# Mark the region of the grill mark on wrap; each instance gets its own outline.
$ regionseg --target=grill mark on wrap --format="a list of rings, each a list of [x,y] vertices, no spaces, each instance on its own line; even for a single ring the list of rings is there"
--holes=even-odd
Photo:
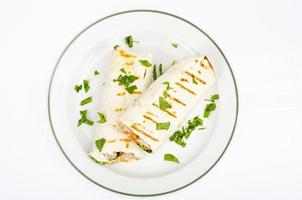
[[[188,79],[182,78],[181,77],[181,82],[189,82]]]
[[[129,138],[120,138],[119,140],[122,142],[128,142],[133,141]]]
[[[157,121],[150,117],[146,115],[143,115],[144,118],[156,124],[159,123]]]
[[[145,136],[154,141],[156,142],[160,141],[158,139],[153,137],[149,134],[144,131],[145,130],[140,129],[140,127],[138,126],[144,127],[144,126],[138,123],[133,123],[131,126],[131,128]]]
[[[191,93],[191,94],[196,96],[196,93],[183,85],[181,83],[177,82],[175,82],[175,85],[179,86],[179,87],[188,92]]]
[[[120,56],[127,58],[136,58],[136,56],[128,53],[123,50],[120,50],[119,52]]]
[[[198,80],[200,83],[205,84],[207,83],[205,81],[201,79],[197,76],[187,71],[185,71],[185,74],[189,75],[189,76],[195,80]]]
[[[115,95],[119,96],[123,96],[127,93],[124,92],[120,92]]]
[[[180,105],[186,106],[186,104],[175,97],[172,97],[168,92],[167,94],[169,98],[170,98],[177,103],[182,104]]]
[[[175,118],[177,118],[177,116],[173,113],[165,109],[162,109],[159,107],[160,106],[154,103],[152,105],[156,107],[167,114]]]
[[[213,67],[209,60],[205,55],[204,58],[204,59],[207,63],[209,67],[213,70]]]
[[[146,112],[146,113],[152,116],[157,117],[159,117],[157,115],[149,111]]]

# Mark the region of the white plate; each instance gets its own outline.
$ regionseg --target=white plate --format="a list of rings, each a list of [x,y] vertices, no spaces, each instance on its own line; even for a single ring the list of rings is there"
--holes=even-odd
[[[208,35],[195,25],[179,17],[164,12],[147,10],[134,10],[114,14],[99,20],[81,31],[66,47],[58,61],[52,76],[49,92],[49,117],[54,136],[60,148],[70,163],[85,177],[96,184],[112,191],[130,195],[138,195],[142,196],[157,195],[175,191],[191,184],[206,174],[219,160],[229,144],[233,134],[237,118],[238,106],[238,100],[235,80],[228,62],[220,49]],[[162,63],[166,68],[174,60],[178,61],[190,55],[207,55],[214,67],[217,77],[217,83],[206,96],[210,97],[213,93],[220,93],[217,109],[206,123],[206,130],[193,133],[189,139],[186,148],[182,148],[174,143],[169,142],[153,155],[148,156],[141,161],[105,166],[98,165],[89,158],[87,154],[92,137],[96,129],[96,125],[91,127],[84,126],[76,127],[79,116],[79,102],[87,96],[93,96],[93,102],[85,107],[91,111],[90,119],[97,119],[97,115],[100,94],[106,67],[110,64],[112,48],[116,43],[126,48],[124,37],[131,34],[139,43],[134,45],[131,51],[138,52],[152,52],[154,56],[153,63]],[[73,89],[75,84],[79,83],[84,79],[90,80],[91,88],[88,94],[76,93]],[[162,156],[166,153],[174,153],[182,163],[178,164],[164,161]],[[203,105],[202,101],[192,112],[188,118],[203,114]],[[92,73],[96,69],[100,71],[101,75],[97,77]],[[179,48],[172,48],[171,43],[179,43]]]

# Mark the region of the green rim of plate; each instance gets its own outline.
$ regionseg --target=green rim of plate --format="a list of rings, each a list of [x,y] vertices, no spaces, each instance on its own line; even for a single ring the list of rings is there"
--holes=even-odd
[[[155,10],[140,9],[138,10],[129,10],[115,13],[100,19],[86,27],[72,39],[62,52],[56,64],[52,73],[49,85],[48,92],[48,113],[50,124],[54,138],[60,149],[66,158],[69,162],[79,173],[92,182],[97,185],[110,191],[121,194],[125,195],[134,196],[156,196],[170,193],[175,192],[184,188],[194,183],[200,179],[208,173],[219,161],[222,157],[226,151],[233,137],[237,121],[239,104],[237,84],[232,70],[230,65],[227,59],[222,51],[213,39],[205,32],[197,26],[189,21],[173,14],[161,11]],[[208,170],[191,182],[180,187],[166,192],[151,194],[140,194],[126,193],[115,190],[102,185],[98,183],[89,177],[85,174],[79,169],[77,167],[69,158],[65,152],[58,139],[55,132],[54,127],[52,123],[51,116],[50,102],[51,90],[53,79],[55,75],[56,70],[62,58],[66,52],[76,39],[81,36],[84,32],[96,24],[114,16],[130,13],[134,13],[136,12],[145,12],[154,13],[171,16],[177,19],[185,22],[192,26],[203,34],[214,44],[221,54],[226,62],[231,73],[233,81],[235,87],[236,99],[236,114],[235,121],[233,127],[231,136],[226,146],[220,156]]]

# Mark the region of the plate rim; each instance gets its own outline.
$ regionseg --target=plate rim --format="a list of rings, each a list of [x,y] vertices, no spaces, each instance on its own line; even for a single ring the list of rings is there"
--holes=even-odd
[[[225,153],[229,146],[233,138],[236,127],[238,117],[239,107],[239,102],[238,89],[235,77],[233,71],[229,62],[221,49],[213,39],[203,30],[193,23],[185,19],[174,14],[163,11],[158,10],[146,9],[134,9],[132,10],[128,10],[117,12],[99,19],[87,26],[83,29],[69,42],[60,55],[51,74],[51,77],[49,82],[48,93],[48,100],[47,104],[48,108],[48,115],[49,121],[53,136],[59,148],[65,157],[72,166],[84,177],[93,183],[103,188],[116,193],[131,196],[144,197],[153,196],[157,196],[172,193],[180,190],[187,187],[192,184],[199,180],[211,171],[216,165],[220,160]],[[66,154],[58,139],[52,122],[51,113],[50,103],[52,84],[56,71],[61,60],[69,48],[84,32],[98,23],[103,21],[109,18],[124,14],[130,13],[134,13],[136,12],[140,12],[155,13],[170,16],[182,21],[190,25],[206,36],[215,46],[221,54],[223,58],[226,62],[231,74],[235,90],[236,100],[236,113],[232,131],[231,135],[224,149],[216,161],[212,165],[211,167],[198,177],[189,183],[175,189],[164,192],[157,193],[151,194],[143,194],[127,193],[112,189],[101,184],[89,177],[76,166]]]

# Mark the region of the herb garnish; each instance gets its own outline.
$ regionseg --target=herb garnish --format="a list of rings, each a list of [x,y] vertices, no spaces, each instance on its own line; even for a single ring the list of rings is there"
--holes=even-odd
[[[207,104],[204,110],[204,118],[208,118],[210,115],[210,113],[216,109],[216,105],[215,100],[218,100],[219,99],[219,95],[217,94],[213,95],[212,95],[210,100],[206,99],[207,100],[213,102],[208,104]]]
[[[112,48],[114,48],[115,51],[119,46],[120,45],[116,45]]]
[[[169,161],[173,162],[180,163],[178,160],[173,154],[168,153],[164,155],[164,159],[165,161]]]
[[[214,103],[209,103],[211,104],[207,104],[205,109],[204,112],[204,118],[208,118],[211,112],[215,110],[216,108],[216,104]]]
[[[192,77],[192,82],[197,85],[198,85],[198,82],[196,81],[194,77]]]
[[[174,88],[170,87],[170,83],[167,81],[162,83],[165,85],[167,85],[166,88],[166,90],[169,90]]]
[[[168,96],[168,94],[166,90],[164,90],[163,94],[164,98],[167,98]]]
[[[130,86],[134,81],[138,79],[136,76],[132,75],[127,75],[126,71],[124,68],[120,69],[120,71],[124,74],[126,75],[119,75],[118,79],[114,79],[113,82],[118,82],[120,86],[124,86],[124,87],[128,93],[132,94],[133,93],[136,88],[137,90],[137,86],[134,85]]]
[[[101,124],[106,122],[107,121],[105,115],[102,113],[98,112],[99,118],[99,120],[97,122]]]
[[[130,35],[126,37],[125,40],[126,44],[130,47],[128,48],[131,48],[133,47],[133,39],[131,35]]]
[[[137,88],[137,86],[135,85],[130,86],[125,88],[128,93],[132,94]]]
[[[119,70],[123,73],[127,74],[125,69],[123,68],[122,68]]]
[[[144,79],[146,76],[146,74],[147,70],[145,69],[143,77]]]
[[[82,110],[81,112],[80,110],[81,119],[78,120],[78,128],[81,124],[85,123],[84,124],[91,126],[95,123],[94,122],[87,118],[87,110]]]
[[[198,115],[191,120],[188,121],[188,123],[187,127],[182,127],[182,130],[178,130],[170,137],[170,141],[173,141],[179,145],[183,147],[187,146],[186,145],[186,143],[183,138],[188,139],[190,135],[196,128],[201,127],[202,127],[203,123],[203,121]]]
[[[171,106],[164,98],[160,96],[159,99],[159,105],[160,109],[164,109],[163,110],[171,108]]]
[[[159,71],[160,77],[163,73],[163,71],[162,64],[160,64],[159,67]]]
[[[81,101],[80,104],[82,106],[91,102],[92,102],[92,97],[91,96]]]
[[[157,78],[157,74],[156,65],[154,65],[153,68],[153,80],[155,81]]]
[[[95,69],[94,74],[96,76],[100,75],[100,73],[97,69],[96,71]]]
[[[212,94],[211,100],[218,100],[219,99],[219,95],[217,94],[213,95]]]
[[[87,80],[83,80],[83,84],[85,92],[86,94],[88,92],[90,88],[89,83],[89,81]]]
[[[158,71],[157,69],[157,65],[153,65],[153,80],[155,80],[160,76],[163,74],[163,69],[162,64],[159,64],[158,69]],[[157,74],[157,70],[159,73]]]
[[[95,141],[95,144],[98,150],[101,152],[104,145],[105,145],[106,141],[106,139],[102,138],[100,139]]]
[[[79,92],[82,88],[82,85],[76,85],[75,84],[74,89],[78,94]]]
[[[170,122],[163,122],[161,123],[157,123],[156,126],[156,130],[168,130],[170,126]]]
[[[139,60],[140,63],[144,66],[148,68],[152,66],[152,64],[147,60]]]
[[[179,44],[174,43],[170,44],[175,48],[178,48]]]

